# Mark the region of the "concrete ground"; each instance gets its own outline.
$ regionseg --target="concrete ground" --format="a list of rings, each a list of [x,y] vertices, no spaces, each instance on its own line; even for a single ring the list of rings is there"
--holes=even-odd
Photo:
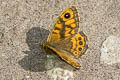
[[[114,64],[112,65],[100,64],[100,52],[101,46],[104,40],[110,35],[120,35],[120,0],[0,0],[0,80],[49,80],[48,76],[46,74],[45,64],[46,56],[44,52],[39,45],[41,40],[43,41],[46,39],[49,32],[52,27],[55,20],[60,13],[62,11],[66,8],[73,5],[77,8],[81,19],[80,24],[80,30],[84,32],[88,38],[88,45],[89,47],[87,51],[85,56],[81,59],[80,60],[81,64],[81,68],[74,73],[76,74],[74,77],[75,80],[120,80],[120,63]]]

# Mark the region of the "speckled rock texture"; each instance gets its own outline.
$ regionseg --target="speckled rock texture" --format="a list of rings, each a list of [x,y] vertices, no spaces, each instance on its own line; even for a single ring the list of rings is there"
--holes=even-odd
[[[100,61],[101,52],[100,52],[102,44],[106,39],[110,35],[116,35],[120,36],[120,0],[0,0],[0,80],[50,80],[46,73],[45,65],[46,57],[47,59],[46,54],[40,45],[40,41],[45,41],[51,29],[56,18],[57,18],[61,11],[70,6],[75,6],[78,10],[80,18],[81,18],[80,23],[80,30],[84,32],[88,38],[88,45],[89,47],[87,51],[83,57],[79,59],[81,66],[80,70],[78,70],[74,71],[74,80],[120,80],[120,63],[112,64],[114,65],[101,64]]]

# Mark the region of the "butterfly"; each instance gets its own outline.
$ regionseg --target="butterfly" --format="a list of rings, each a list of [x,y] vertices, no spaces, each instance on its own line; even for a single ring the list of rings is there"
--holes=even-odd
[[[80,65],[78,60],[79,56],[82,56],[86,51],[88,47],[87,43],[86,45],[87,38],[85,34],[81,31],[79,33],[79,18],[77,10],[74,6],[72,6],[68,8],[62,12],[56,20],[56,21],[53,28],[48,36],[47,40],[41,44],[47,53],[53,53],[57,55],[63,60],[69,64],[76,68],[80,68]]]

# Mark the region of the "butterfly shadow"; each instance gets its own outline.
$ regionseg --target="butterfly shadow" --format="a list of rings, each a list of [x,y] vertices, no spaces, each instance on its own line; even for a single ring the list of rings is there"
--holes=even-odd
[[[29,51],[22,51],[26,54],[28,55],[26,56],[21,60],[18,62],[21,67],[27,71],[28,70],[32,72],[41,72],[46,71],[45,66],[45,62],[46,58],[47,58],[45,53],[40,44],[42,39],[43,42],[45,39],[46,39],[49,32],[49,31],[39,27],[33,27],[35,28],[31,28],[26,34],[26,38],[27,36],[26,41],[26,42],[29,48]]]

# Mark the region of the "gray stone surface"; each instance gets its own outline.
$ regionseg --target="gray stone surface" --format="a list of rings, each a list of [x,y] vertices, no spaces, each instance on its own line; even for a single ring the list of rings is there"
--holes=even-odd
[[[100,64],[100,51],[101,45],[106,38],[110,35],[120,35],[120,0],[0,0],[0,80],[49,80],[49,79],[46,74],[45,65],[46,56],[44,51],[41,49],[40,44],[39,46],[41,39],[43,42],[46,38],[49,32],[52,27],[55,20],[61,11],[70,6],[73,5],[77,7],[81,19],[80,24],[80,30],[81,30],[87,35],[88,39],[88,43],[89,47],[87,51],[85,56],[78,60],[81,62],[81,66],[80,70],[75,71],[75,77],[74,75],[75,80],[120,80],[120,63],[115,64],[110,66],[105,64]]]
[[[120,63],[120,40],[119,36],[110,35],[107,39],[103,42],[101,50],[101,59],[100,57],[101,64],[107,64],[112,65],[116,63]]]

